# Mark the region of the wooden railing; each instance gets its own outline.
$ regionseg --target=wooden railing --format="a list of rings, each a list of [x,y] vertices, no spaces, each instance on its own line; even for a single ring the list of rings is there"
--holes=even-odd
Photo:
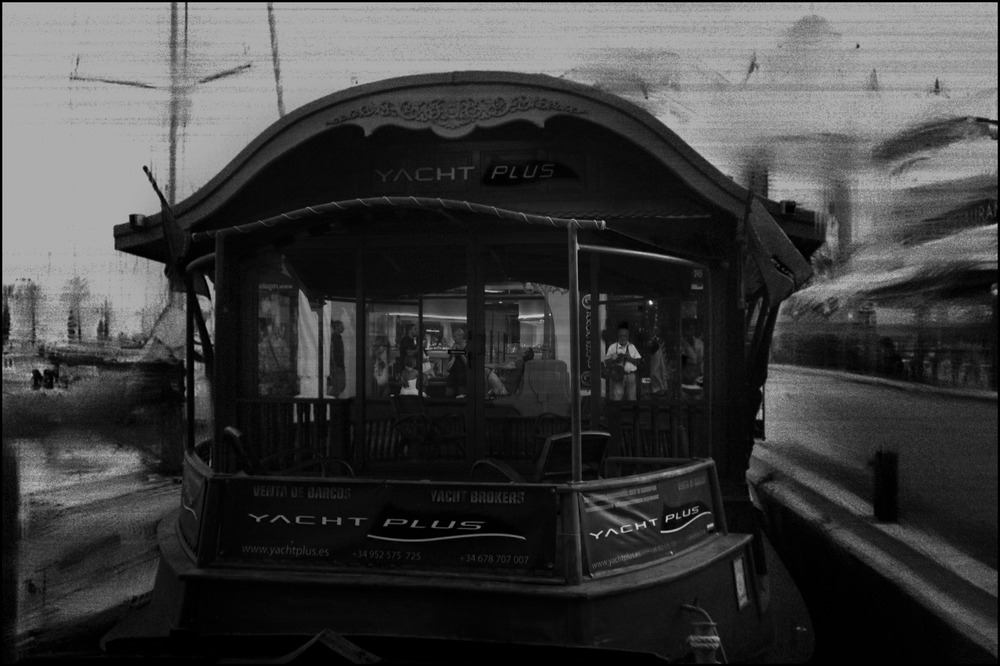
[[[391,405],[388,400],[371,400],[366,405],[366,418],[364,430],[355,430],[356,434],[353,443],[353,459],[356,463],[379,461],[389,461],[397,459],[400,454],[400,437],[395,428],[396,419]]]
[[[291,449],[311,449],[333,458],[346,459],[350,457],[349,445],[351,440],[351,400],[341,400],[302,398],[264,398],[239,400],[237,404],[237,428],[246,434],[260,458]]]
[[[669,458],[710,457],[707,437],[706,411],[703,402],[659,400],[605,402],[603,409],[603,424],[612,435],[611,455],[635,457]]]
[[[389,401],[371,400],[365,404],[365,428],[357,428],[353,421],[353,400],[296,398],[239,400],[237,428],[244,432],[260,457],[294,449],[311,449],[330,457],[357,463],[395,461],[414,453],[404,450],[401,434],[396,427],[397,417]],[[599,423],[591,424],[589,407],[583,411],[584,428],[608,430],[612,435],[610,454],[618,456],[667,458],[708,457],[706,413],[703,402],[654,400],[604,402]],[[476,445],[476,456],[528,463],[536,458],[547,436],[569,430],[569,419],[553,415],[522,416],[512,409],[487,408],[483,432]],[[458,443],[450,442],[434,452],[434,458],[453,459],[466,457]],[[428,404],[431,417],[455,413],[454,407]],[[440,421],[451,427],[464,421],[457,418]]]

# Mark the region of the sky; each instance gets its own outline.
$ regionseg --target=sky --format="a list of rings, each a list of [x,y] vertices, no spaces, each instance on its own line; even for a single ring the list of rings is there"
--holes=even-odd
[[[823,205],[819,181],[832,160],[817,158],[815,137],[839,132],[868,146],[909,122],[937,114],[997,116],[997,4],[767,3],[493,4],[279,3],[274,8],[284,105],[289,110],[348,86],[406,74],[472,69],[537,72],[597,83],[644,105],[724,172],[737,175],[751,152],[770,145],[782,167],[771,178],[772,199],[791,198],[812,206]],[[148,164],[164,188],[168,179],[169,63],[170,3],[3,3],[3,284],[32,278],[58,303],[57,293],[74,274],[88,279],[92,306],[111,300],[118,329],[136,332],[163,301],[161,268],[113,251],[112,228],[133,213],[156,213],[160,205],[141,168]],[[186,198],[229,162],[245,144],[279,118],[266,3],[187,4],[188,58],[192,81],[247,64],[238,74],[191,86],[183,110],[177,181],[178,199]],[[996,170],[996,148],[992,152],[960,151],[944,163],[949,172]],[[873,69],[880,85],[877,95],[864,90]],[[140,82],[144,87],[103,82],[94,79]],[[863,196],[878,198],[881,191],[870,188]]]

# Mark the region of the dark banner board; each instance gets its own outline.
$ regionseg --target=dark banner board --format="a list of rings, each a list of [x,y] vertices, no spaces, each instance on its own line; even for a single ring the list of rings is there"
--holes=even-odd
[[[447,569],[477,568],[532,571],[553,570],[558,497],[548,488],[514,485],[433,484],[424,482],[364,482],[324,483],[277,480],[230,478],[225,482],[218,556],[219,561],[250,563],[293,563],[305,566],[354,566]]]
[[[715,530],[715,517],[709,466],[694,469],[683,475],[657,479],[651,476],[645,483],[597,491],[580,493],[581,529],[585,555],[585,570],[591,574],[667,559],[703,539]]]

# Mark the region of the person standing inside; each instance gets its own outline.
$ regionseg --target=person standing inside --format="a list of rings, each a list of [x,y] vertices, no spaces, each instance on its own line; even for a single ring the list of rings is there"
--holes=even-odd
[[[415,359],[417,355],[417,326],[414,324],[408,324],[405,328],[405,332],[398,342],[400,363],[405,366],[406,359],[411,357]]]
[[[394,374],[401,376],[407,367],[407,361],[412,358],[413,360],[413,367],[416,367],[417,351],[418,342],[415,324],[407,324],[404,328],[404,333],[398,340],[398,355],[394,363],[395,367]]]
[[[617,341],[608,346],[604,359],[604,363],[610,377],[609,399],[615,401],[626,400],[633,401],[637,399],[637,393],[636,372],[638,368],[638,362],[641,358],[637,348],[629,340],[629,333],[628,322],[620,322],[617,331]]]
[[[449,358],[447,362],[447,380],[446,397],[462,397],[466,394],[468,368],[466,360],[466,351],[467,343],[465,330],[461,328],[455,328],[453,332],[454,342],[449,351]]]
[[[699,387],[703,384],[704,362],[704,346],[696,319],[685,319],[682,323],[681,351],[682,357],[682,384],[689,387]]]
[[[373,388],[372,397],[379,398],[389,397],[389,385],[390,365],[388,359],[388,341],[380,339],[376,341],[373,363]]]
[[[516,362],[513,369],[507,373],[504,379],[505,390],[509,396],[520,390],[521,384],[525,371],[525,365],[534,359],[534,350],[529,347],[524,349],[521,357]]]
[[[653,353],[650,364],[650,389],[653,395],[658,397],[667,396],[669,389],[669,370],[666,352],[666,344],[662,339],[658,338],[654,340]]]
[[[340,320],[333,320],[331,324],[330,369],[328,380],[328,394],[335,398],[339,397],[346,387],[345,348],[343,339],[344,325]]]

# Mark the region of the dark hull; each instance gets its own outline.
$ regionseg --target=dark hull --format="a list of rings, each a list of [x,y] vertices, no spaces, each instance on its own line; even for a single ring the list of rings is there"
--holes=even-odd
[[[250,637],[257,650],[281,652],[328,630],[376,653],[392,654],[404,644],[431,651],[435,654],[409,654],[405,660],[435,660],[450,652],[477,651],[481,659],[513,650],[620,651],[654,659],[679,659],[692,653],[687,641],[701,617],[680,607],[692,603],[715,610],[718,633],[730,659],[744,661],[765,650],[773,636],[755,589],[750,589],[751,602],[740,611],[733,573],[734,561],[740,557],[751,563],[750,536],[720,534],[667,562],[574,586],[441,575],[363,571],[354,574],[264,569],[199,569],[177,535],[176,516],[163,522],[159,535],[162,558],[152,599],[103,639],[109,654],[170,654],[214,656],[237,649],[239,636]]]

